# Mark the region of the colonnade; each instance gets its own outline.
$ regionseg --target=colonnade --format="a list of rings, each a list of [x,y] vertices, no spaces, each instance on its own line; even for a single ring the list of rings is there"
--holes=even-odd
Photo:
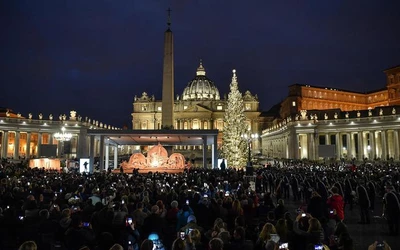
[[[40,158],[42,155],[41,149],[41,145],[45,144],[48,145],[57,145],[57,157],[59,158],[63,157],[64,151],[64,142],[58,141],[54,138],[53,133],[49,132],[41,132],[19,131],[15,131],[1,130],[1,143],[0,158],[7,158],[18,159],[23,158],[27,159],[32,158]],[[82,156],[88,155],[87,149],[88,145],[87,139],[85,133],[81,133],[74,135],[71,141],[71,156],[79,158]]]
[[[399,129],[393,129],[350,131],[336,132],[322,131],[318,132],[316,128],[308,131],[297,131],[294,129],[283,134],[279,134],[263,139],[263,154],[273,158],[281,158],[304,159],[316,160],[320,159],[320,155],[318,151],[320,145],[335,145],[335,154],[334,158],[338,160],[343,158],[360,160],[369,159],[378,159],[387,160],[392,159],[397,161],[400,160],[400,152]]]

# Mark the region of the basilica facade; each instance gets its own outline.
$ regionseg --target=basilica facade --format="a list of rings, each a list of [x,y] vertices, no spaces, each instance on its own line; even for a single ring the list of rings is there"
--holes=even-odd
[[[227,103],[227,98],[221,95],[216,85],[206,75],[206,71],[201,61],[194,78],[187,85],[181,94],[176,95],[173,111],[174,123],[173,129],[178,130],[197,130],[218,129],[219,133],[218,138],[218,145],[220,146],[222,142],[222,136],[224,129],[224,116]],[[143,92],[141,96],[135,96],[133,104],[132,120],[133,130],[149,130],[162,128],[162,100],[156,100],[155,97]],[[244,111],[246,118],[246,123],[248,127],[249,133],[256,133],[260,134],[262,130],[263,122],[259,108],[259,101],[257,95],[250,94],[250,91],[245,91],[243,95]],[[201,147],[188,145],[189,146],[177,146],[174,150],[192,150],[201,149]],[[260,148],[260,141],[254,141],[252,147],[255,152]]]
[[[262,133],[262,154],[272,158],[283,158],[319,160],[323,158],[346,159],[355,159],[362,160],[369,159],[400,160],[399,149],[400,111],[400,65],[384,71],[387,77],[386,88],[368,93],[361,93],[322,87],[315,87],[307,85],[293,85],[289,87],[289,95],[281,104],[278,118],[266,129]]]

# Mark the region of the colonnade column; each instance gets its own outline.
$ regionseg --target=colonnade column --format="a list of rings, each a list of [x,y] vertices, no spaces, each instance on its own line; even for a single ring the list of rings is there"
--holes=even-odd
[[[357,159],[361,161],[362,159],[363,161],[364,154],[363,137],[363,132],[361,131],[359,132],[358,133],[358,138],[357,136],[358,144],[358,152]]]
[[[371,159],[375,159],[376,155],[376,151],[375,138],[375,131],[370,131],[369,134],[370,143]]]
[[[94,162],[95,146],[95,139],[94,135],[90,135],[89,152],[90,161],[89,162],[89,169],[90,173],[93,173],[94,169]]]
[[[2,155],[1,155],[3,158],[7,158],[8,146],[8,134],[9,132],[5,130],[3,131],[2,142]]]
[[[105,149],[105,170],[108,170],[109,166],[109,144],[106,144]]]
[[[351,158],[355,158],[357,157],[356,153],[356,149],[355,138],[354,139],[355,134],[351,132],[349,133],[350,141],[350,150]]]
[[[206,161],[207,157],[206,152],[207,154],[207,137],[205,136],[203,136],[202,140],[203,144],[202,142],[202,148],[203,164],[203,168],[207,168],[207,163]],[[214,164],[213,166],[210,167],[213,168],[214,168]]]
[[[314,138],[313,133],[308,133],[307,136],[307,145],[308,159],[313,160],[314,160],[314,152],[315,154],[314,145]]]
[[[314,151],[313,149],[314,155],[314,160],[319,160],[319,136],[318,132],[314,132],[316,133],[312,135],[312,137],[314,144],[313,142],[314,146],[313,144]]]
[[[63,156],[63,151],[62,153],[63,149],[63,143],[65,142],[61,141],[57,141],[57,157],[60,158]]]
[[[20,137],[20,132],[18,131],[15,132],[14,145],[14,149],[13,158],[15,159],[19,159],[19,153]]]
[[[119,168],[118,163],[118,146],[115,146],[114,149],[114,169],[118,169]]]
[[[41,157],[41,153],[42,137],[42,133],[39,132],[38,135],[37,151],[37,158],[40,158]]]
[[[326,135],[325,133],[325,145],[331,145],[330,138],[330,136],[328,132]]]
[[[48,136],[48,144],[52,145],[53,143],[53,134],[49,133]]]
[[[393,130],[394,151],[394,160],[399,160],[399,139],[398,130]]]
[[[30,149],[31,137],[31,132],[27,132],[26,148],[26,159],[29,159],[30,157],[31,147]]]
[[[382,151],[381,159],[383,160],[387,160],[388,153],[387,146],[387,132],[386,130],[382,130],[381,133],[381,149],[382,147],[381,153]]]
[[[217,141],[217,135],[214,135],[212,139],[212,168],[214,169],[218,168],[218,161],[217,146],[218,148]],[[208,144],[206,143],[205,143],[206,145]]]
[[[339,160],[341,159],[341,144],[340,133],[336,133],[335,135],[336,151],[336,159]]]
[[[99,148],[100,148],[99,151],[99,162],[100,160],[99,165],[100,171],[103,171],[104,169],[104,135],[100,135]]]
[[[290,154],[289,154],[292,159],[299,159],[299,154],[298,156],[299,151],[299,147],[298,136],[295,129],[294,127],[291,132],[291,141],[289,143],[290,146],[292,144],[291,150]]]

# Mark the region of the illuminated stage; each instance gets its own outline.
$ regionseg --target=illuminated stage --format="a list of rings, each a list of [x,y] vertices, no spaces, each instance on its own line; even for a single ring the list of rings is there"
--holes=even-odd
[[[185,167],[185,159],[183,155],[179,153],[173,153],[168,158],[168,153],[166,149],[160,144],[152,147],[147,153],[147,157],[141,153],[136,153],[131,156],[128,162],[126,160],[120,164],[120,168],[122,167],[124,173],[132,173],[134,169],[138,169],[139,173],[157,172],[176,173],[180,173],[184,171]],[[112,172],[120,172],[120,169],[116,169]]]

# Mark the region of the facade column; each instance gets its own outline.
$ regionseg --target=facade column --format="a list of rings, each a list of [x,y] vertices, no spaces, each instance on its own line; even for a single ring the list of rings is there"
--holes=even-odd
[[[103,171],[104,169],[104,135],[102,135],[100,136],[99,147],[100,147],[99,152],[99,161],[100,161],[99,163],[100,171]]]
[[[382,154],[381,159],[384,160],[388,160],[388,153],[387,136],[387,132],[386,130],[382,130],[381,133],[381,140],[382,150]]]
[[[2,158],[7,158],[8,154],[7,156],[8,150],[8,136],[9,132],[5,130],[3,131],[2,142]]]
[[[93,173],[94,169],[94,162],[95,146],[95,137],[94,135],[90,135],[89,150],[89,159],[90,157],[89,165],[89,169],[90,173]]]
[[[48,143],[49,145],[53,145],[53,134],[52,133],[48,133]]]
[[[65,143],[61,141],[57,141],[57,156],[58,158],[62,158],[63,154],[62,149],[63,151],[63,143]]]
[[[355,135],[354,133],[350,132],[349,135],[349,141],[350,141],[349,145],[350,149],[351,159],[356,158],[356,150],[355,146],[356,146],[354,137]]]
[[[15,134],[14,142],[14,146],[13,159],[19,159],[19,153],[20,137],[20,132],[18,131],[16,131]]]
[[[115,146],[114,149],[114,169],[119,169],[118,162],[118,146]]]
[[[399,137],[398,130],[394,129],[396,130],[393,130],[393,140],[394,150],[394,154],[393,156],[395,161],[399,160],[399,150],[400,152],[399,145]]]
[[[289,157],[293,159],[299,159],[299,155],[298,154],[299,150],[298,146],[299,148],[298,136],[296,132],[296,128],[295,130],[294,126],[291,130],[290,137],[288,137],[292,140],[287,144],[291,145],[291,147],[289,147],[290,152],[289,153]]]
[[[312,135],[312,136],[314,143],[314,160],[319,160],[319,136],[318,132],[314,132],[316,133]]]
[[[202,147],[203,164],[203,168],[207,168],[207,161],[206,163],[207,155],[207,137],[205,136],[203,136],[202,141],[203,142]],[[214,166],[210,167],[213,168],[213,167]]]
[[[41,152],[42,138],[42,134],[40,131],[38,134],[37,152],[37,158],[40,158],[41,156]]]
[[[212,160],[212,164],[211,168],[213,169],[217,169],[218,167],[218,161],[217,146],[218,148],[217,141],[217,135],[214,135],[212,139],[212,157],[211,155]]]
[[[336,159],[339,160],[341,159],[341,142],[340,133],[336,133],[335,135],[336,151]]]
[[[109,166],[109,144],[106,144],[105,149],[105,170],[108,170]]]
[[[28,159],[30,159],[31,147],[30,148],[31,140],[31,132],[27,132],[26,148],[26,159],[30,160]]]
[[[85,130],[81,130],[79,134],[78,135],[77,140],[78,138],[77,145],[77,158],[84,158],[88,156],[87,138],[87,133]]]
[[[375,131],[370,131],[369,134],[370,143],[370,147],[371,159],[375,159],[376,157],[376,153],[375,136]]]
[[[330,138],[330,134],[328,133],[326,134],[325,135],[325,145],[331,145]]]
[[[364,145],[363,140],[363,133],[364,132],[360,131],[359,130],[357,138],[358,144],[358,153],[357,158],[360,162],[361,161],[364,159],[364,148],[363,143]]]
[[[308,133],[307,136],[307,145],[308,159],[310,160],[314,160],[314,140],[313,135],[312,133]]]

